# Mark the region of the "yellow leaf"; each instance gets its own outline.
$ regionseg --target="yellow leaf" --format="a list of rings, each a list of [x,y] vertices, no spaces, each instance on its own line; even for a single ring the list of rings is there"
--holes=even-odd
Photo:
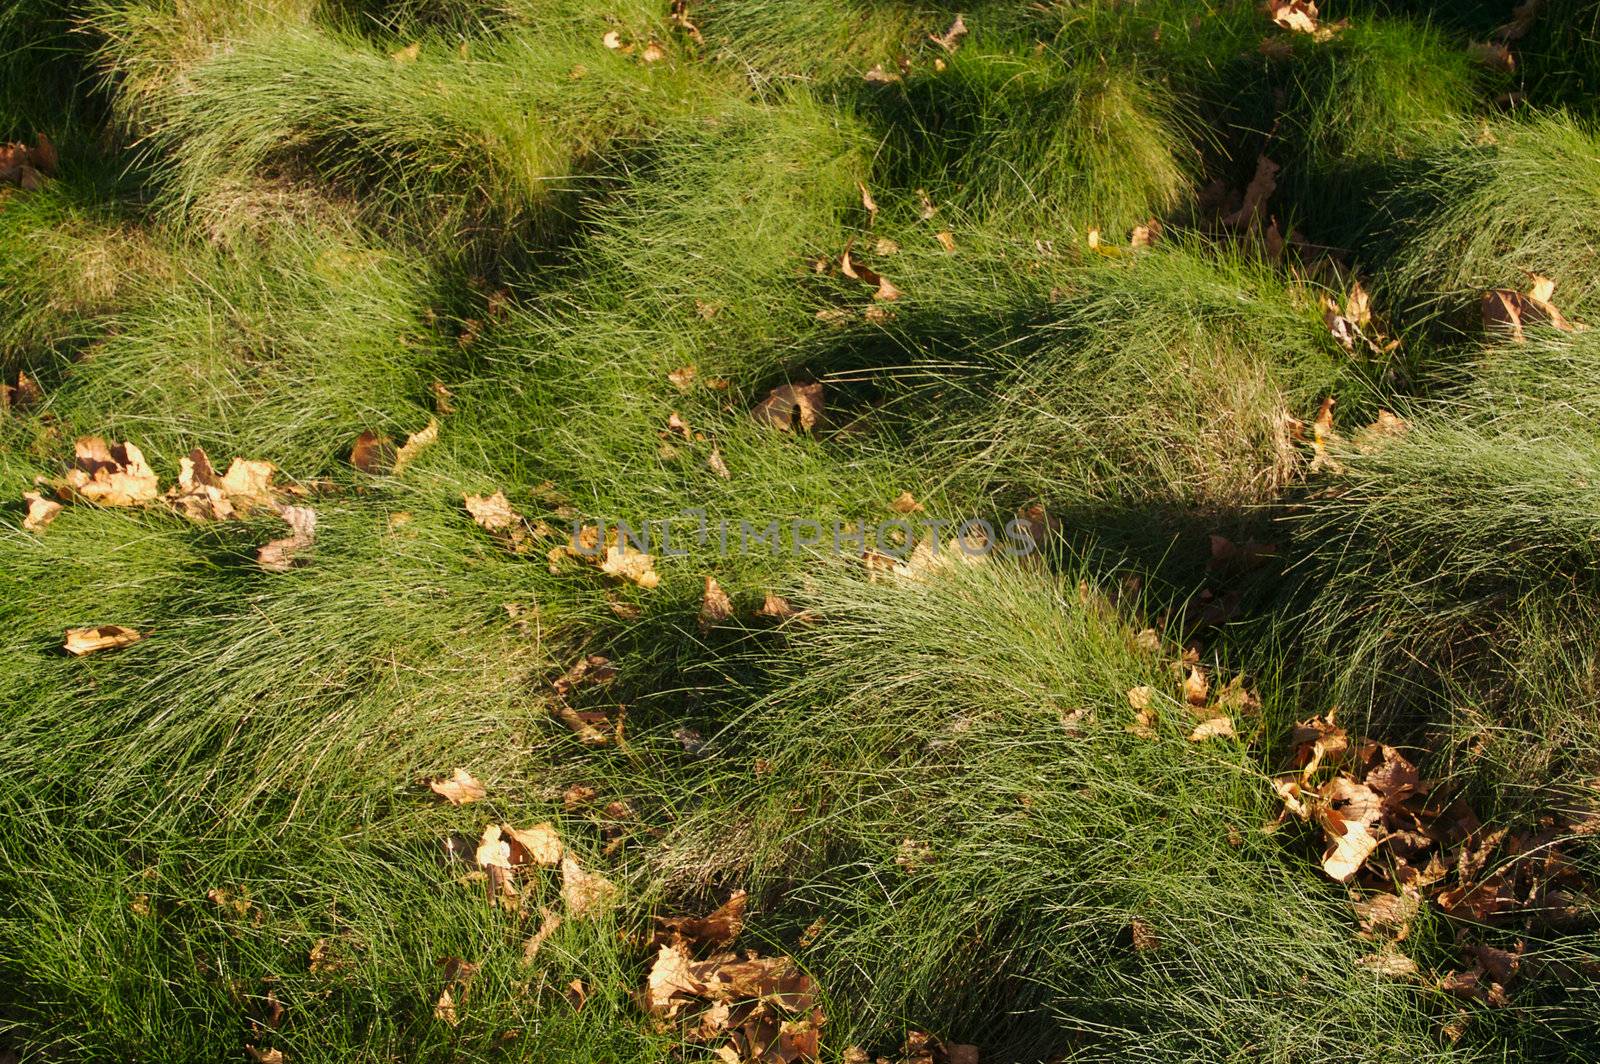
[[[441,424],[434,416],[423,429],[409,435],[406,441],[398,450],[395,455],[392,472],[397,475],[426,448],[437,440]]]
[[[459,806],[483,799],[486,794],[486,788],[464,768],[457,767],[451,778],[430,780],[428,785],[433,792],[446,799],[450,804]]]
[[[63,649],[72,656],[82,656],[105,650],[126,647],[144,638],[143,634],[133,629],[117,625],[104,625],[94,627],[70,628],[65,631]]]

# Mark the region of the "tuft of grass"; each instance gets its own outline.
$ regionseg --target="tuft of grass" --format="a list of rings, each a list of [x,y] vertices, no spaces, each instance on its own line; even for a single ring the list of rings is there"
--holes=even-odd
[[[1476,318],[1476,297],[1493,287],[1526,288],[1528,271],[1557,279],[1557,304],[1580,315],[1594,312],[1600,292],[1594,280],[1595,240],[1587,207],[1600,190],[1600,173],[1594,134],[1587,124],[1568,113],[1556,112],[1499,122],[1464,134],[1455,144],[1427,156],[1423,176],[1398,190],[1390,211],[1397,251],[1382,273],[1398,300],[1410,302],[1436,315],[1463,320]]]

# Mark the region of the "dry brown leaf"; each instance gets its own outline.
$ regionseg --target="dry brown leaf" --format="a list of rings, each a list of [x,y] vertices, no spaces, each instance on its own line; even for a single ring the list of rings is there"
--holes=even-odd
[[[1188,738],[1192,742],[1198,742],[1213,738],[1236,737],[1233,720],[1227,716],[1216,716],[1203,721],[1192,730]]]
[[[1340,776],[1330,780],[1318,792],[1319,802],[1315,811],[1328,842],[1322,861],[1324,872],[1336,881],[1347,882],[1352,879],[1381,842],[1382,827],[1381,798],[1372,789],[1347,777]]]
[[[496,491],[492,496],[471,495],[463,495],[464,505],[475,522],[483,529],[492,533],[510,530],[520,522],[521,518],[511,506],[503,491]]]
[[[1481,65],[1494,72],[1510,74],[1516,71],[1516,61],[1508,47],[1500,41],[1474,43],[1468,46],[1468,54]]]
[[[731,479],[731,473],[722,456],[718,447],[713,445],[707,459],[708,467],[719,477],[723,479]]]
[[[387,471],[392,468],[396,453],[392,440],[388,437],[367,429],[360,435],[352,446],[349,463],[361,472],[376,475]]]
[[[929,34],[929,39],[949,53],[954,53],[959,46],[961,41],[969,32],[962,15],[957,14],[954,20],[947,30],[941,35]]]
[[[433,398],[435,413],[441,416],[449,415],[455,411],[453,403],[454,393],[440,381],[436,380],[431,383],[430,388]]]
[[[668,378],[677,390],[684,393],[690,391],[697,374],[696,366],[686,365],[668,373]]]
[[[1158,720],[1157,712],[1152,707],[1145,707],[1136,709],[1134,722],[1128,725],[1126,730],[1137,737],[1143,739],[1155,739],[1158,734],[1157,728]]]
[[[180,471],[177,483],[167,492],[166,500],[191,520],[199,522],[230,519],[257,509],[276,509],[277,505],[271,480],[277,468],[270,462],[234,458],[226,474],[219,477],[203,449],[197,448],[180,461]]]
[[[1148,952],[1158,949],[1161,944],[1161,940],[1149,923],[1141,918],[1134,917],[1131,922],[1131,932],[1134,949],[1138,952]]]
[[[542,946],[560,926],[564,920],[559,913],[548,907],[541,907],[540,912],[541,922],[536,931],[525,941],[523,951],[523,962],[528,963],[532,961]]]
[[[570,915],[577,917],[598,915],[611,905],[620,891],[615,885],[599,874],[585,872],[573,857],[566,855],[560,861],[562,877],[561,896]]]
[[[1418,899],[1411,895],[1388,893],[1380,893],[1367,898],[1351,903],[1362,928],[1362,937],[1373,938],[1381,936],[1391,938],[1397,942],[1407,938],[1420,907]]]
[[[1130,246],[1134,248],[1152,247],[1160,237],[1162,230],[1161,222],[1152,217],[1143,225],[1134,227],[1131,234]]]
[[[83,656],[105,650],[126,647],[146,637],[135,629],[117,625],[102,625],[93,627],[70,628],[65,631],[63,649],[72,656]]]
[[[22,497],[27,506],[27,511],[22,524],[24,530],[41,534],[63,509],[62,504],[46,498],[38,492],[25,492]]]
[[[464,768],[457,767],[451,777],[431,780],[427,782],[430,789],[453,805],[459,806],[483,799],[486,795],[486,788]]]
[[[579,659],[560,677],[552,683],[557,694],[563,697],[582,687],[603,685],[615,679],[620,671],[603,655],[588,655]]]
[[[1185,701],[1192,707],[1204,707],[1209,697],[1210,686],[1206,670],[1198,664],[1188,664],[1186,668],[1183,689]]]
[[[1406,979],[1418,975],[1418,967],[1412,959],[1391,944],[1378,952],[1359,958],[1355,963],[1362,969],[1380,977],[1394,979]]]
[[[1146,685],[1142,685],[1130,689],[1127,693],[1127,699],[1130,706],[1136,710],[1149,710],[1152,706],[1156,693],[1153,687]]]
[[[863,208],[869,213],[869,226],[875,223],[878,207],[867,186],[863,181],[857,181]]]
[[[751,415],[757,422],[782,431],[815,431],[824,419],[824,406],[823,385],[819,383],[804,384],[785,384],[772,389],[767,398],[752,409]]]
[[[734,609],[732,601],[712,576],[706,575],[704,582],[704,587],[698,620],[699,627],[702,634],[734,617]]]
[[[898,300],[903,294],[890,280],[851,257],[851,240],[846,246],[841,255],[840,264],[841,273],[846,277],[875,287],[873,298],[884,301]]]
[[[651,40],[640,53],[640,59],[647,63],[657,62],[666,58],[667,54],[665,50],[658,42]]]
[[[653,555],[636,550],[613,530],[604,558],[599,563],[599,567],[606,575],[632,583],[643,589],[652,589],[659,585],[660,576],[653,568]]]
[[[255,1064],[286,1064],[287,1059],[284,1053],[276,1048],[262,1049],[252,1045],[246,1045],[245,1049],[247,1054]]]
[[[898,513],[907,514],[924,511],[923,505],[917,501],[909,491],[903,491],[889,505],[890,509]]]
[[[67,473],[60,495],[67,500],[81,500],[111,507],[134,507],[155,501],[159,494],[158,478],[146,463],[142,453],[131,441],[109,447],[101,437],[80,437],[75,444],[75,465]]]
[[[1266,204],[1275,191],[1279,166],[1263,154],[1259,155],[1256,170],[1246,190],[1240,208],[1222,219],[1223,224],[1231,228],[1240,229],[1247,228],[1257,222]]]
[[[654,917],[656,928],[653,941],[657,945],[668,944],[686,951],[696,947],[714,950],[724,949],[732,944],[741,933],[748,898],[745,891],[739,889],[724,903],[705,917]]]
[[[395,454],[391,472],[397,475],[425,449],[438,439],[441,423],[434,416],[423,429],[409,435],[406,441]]]
[[[391,59],[398,64],[405,64],[414,62],[420,57],[421,47],[421,42],[414,42],[409,45],[391,53]]]
[[[278,512],[291,528],[291,536],[272,540],[260,548],[257,555],[257,561],[261,568],[273,572],[287,572],[306,561],[305,556],[314,545],[317,516],[314,510],[308,507],[282,506]]]
[[[662,945],[647,976],[645,992],[645,1006],[652,1014],[665,1019],[673,1018],[687,1003],[679,998],[698,996],[704,992],[705,986],[692,972],[688,954],[670,945]]]
[[[548,822],[542,822],[526,829],[519,829],[505,824],[499,825],[502,835],[507,841],[510,863],[515,866],[530,864],[546,867],[554,867],[559,863],[564,852],[564,845],[553,825]]]

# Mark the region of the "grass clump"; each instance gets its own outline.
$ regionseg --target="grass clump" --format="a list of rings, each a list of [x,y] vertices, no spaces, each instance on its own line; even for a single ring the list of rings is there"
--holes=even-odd
[[[958,561],[926,581],[888,588],[828,573],[805,602],[829,619],[784,648],[787,682],[753,705],[737,727],[769,774],[748,780],[698,827],[753,842],[752,877],[793,898],[796,930],[818,913],[827,921],[805,956],[841,997],[850,1038],[867,1038],[902,1021],[982,1042],[1000,1059],[1039,1059],[1065,1050],[1094,1060],[1134,1051],[1148,1059],[1289,1058],[1307,1050],[1353,1059],[1388,1059],[1433,1050],[1419,1003],[1358,975],[1336,894],[1281,859],[1256,829],[1269,811],[1252,758],[1232,742],[1198,751],[1185,737],[1192,724],[1163,662],[1134,645],[1133,635],[1098,591],[1081,591],[1075,573],[1055,578],[1001,564],[967,567]],[[1127,690],[1143,684],[1156,690],[1159,737],[1133,736]]]
[[[1497,122],[1428,157],[1424,177],[1400,191],[1393,211],[1407,212],[1393,224],[1398,251],[1383,273],[1398,298],[1457,321],[1474,314],[1478,295],[1492,287],[1526,288],[1526,271],[1557,278],[1562,306],[1580,314],[1592,312],[1596,298],[1590,204],[1600,186],[1593,133],[1584,122],[1566,113],[1554,112],[1533,117]]]
[[[20,94],[4,115],[21,137],[58,129],[59,167],[0,191],[0,603],[0,1020],[0,1059],[688,1061],[728,1048],[645,1006],[657,915],[701,914],[747,890],[738,950],[793,957],[820,987],[823,1062],[890,1059],[915,1030],[979,1046],[984,1064],[1077,1060],[1578,1060],[1594,1056],[1597,698],[1593,654],[1594,332],[1490,338],[1426,325],[1537,269],[1575,321],[1588,319],[1589,132],[1577,106],[1469,124],[1509,81],[1473,70],[1468,46],[1494,12],[1329,4],[1330,38],[1275,28],[1252,2],[984,4],[939,3],[359,0],[41,5],[0,24],[74,30],[57,69],[72,99]],[[169,504],[43,506],[81,436],[133,441],[167,488],[193,449],[273,463],[282,492],[234,517],[200,521]],[[1356,752],[1398,748],[1424,767],[1425,795],[1384,801],[1379,847],[1343,882],[1321,854],[1343,805],[1312,798],[1322,822],[1283,817],[1286,772],[1357,785],[1336,755],[1305,774],[1304,721],[1336,715]],[[579,868],[612,884],[601,910],[582,913],[567,870],[478,860],[484,826],[547,823]],[[928,563],[926,522],[1004,524],[1021,512],[1042,542],[1031,557]],[[633,579],[560,550],[576,527],[622,521],[652,537]],[[66,628],[125,624],[144,638],[81,659],[62,652]],[[315,536],[280,570],[257,553],[285,533],[292,505],[316,512]],[[1418,886],[1399,854],[1427,829],[1444,878]],[[1420,901],[1402,927],[1371,927],[1370,907],[1411,885]],[[408,439],[404,469],[363,459],[363,432]],[[464,805],[427,786],[462,769],[485,791]],[[498,526],[465,498],[502,493],[518,515]],[[1404,435],[1358,435],[1382,408],[1408,419]],[[1275,188],[1245,189],[1261,153],[1284,165]],[[1222,711],[1234,735],[1193,736]]]

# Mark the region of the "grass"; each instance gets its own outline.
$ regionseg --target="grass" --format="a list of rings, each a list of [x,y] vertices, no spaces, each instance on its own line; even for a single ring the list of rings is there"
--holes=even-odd
[[[909,1030],[980,1046],[983,1061],[1590,1060],[1596,1049],[1594,780],[1600,776],[1593,484],[1600,483],[1593,331],[1482,335],[1472,311],[1482,291],[1546,273],[1567,316],[1592,322],[1593,135],[1582,89],[1600,74],[1573,5],[1551,2],[1519,44],[1516,76],[1481,71],[1467,50],[1506,18],[1494,5],[1327,4],[1337,35],[1259,50],[1280,32],[1251,3],[689,3],[634,2],[32,0],[0,18],[0,122],[12,139],[53,138],[61,164],[39,189],[0,189],[0,493],[11,501],[66,471],[79,436],[137,443],[166,488],[192,451],[267,461],[319,520],[304,565],[268,572],[256,552],[287,527],[269,510],[198,523],[166,507],[68,506],[40,533],[12,501],[0,515],[0,1060],[343,1060],[647,1062],[716,1059],[641,1006],[653,914],[703,913],[748,890],[742,949],[793,956],[822,989],[822,1060],[894,1059]],[[1295,764],[1295,722],[1334,711],[1354,735],[1398,746],[1494,829],[1555,832],[1540,871],[1571,903],[1563,923],[1529,911],[1469,920],[1430,893],[1403,942],[1366,938],[1350,903],[1385,888],[1387,850],[1347,885],[1323,873],[1321,831],[1280,815],[1270,776]],[[517,907],[493,903],[472,855],[485,825],[547,822],[617,897],[592,919],[571,913],[558,869],[530,871]],[[869,578],[860,546],[908,555],[921,521],[989,520],[996,537],[1021,512],[1038,520],[1039,553]],[[599,520],[650,527],[657,585],[644,588],[546,553],[575,526]],[[1217,689],[1243,675],[1260,704],[1235,710],[1237,736],[1197,742],[1178,676],[1187,651]],[[1488,946],[1524,951],[1505,1003],[1450,994],[1440,981]],[[472,523],[462,496],[497,492],[553,533],[520,552]],[[1260,212],[1305,239],[1280,252],[1233,212],[1262,153],[1283,167]],[[812,432],[778,431],[749,412],[788,384],[820,387],[825,409]],[[357,468],[351,452],[364,431],[402,441],[437,420],[438,438],[400,470]],[[1372,344],[1340,345],[1324,316],[1360,276],[1373,293]],[[60,652],[63,629],[104,623],[147,633],[133,646],[76,659]],[[425,786],[463,766],[486,785],[485,800],[454,807]],[[558,694],[556,678],[594,653],[618,667],[613,682]],[[436,1011],[454,957],[479,966],[449,1017]],[[591,746],[561,720],[563,707],[594,714],[612,741]],[[1359,431],[1386,409],[1407,419],[1406,434],[1376,442]],[[740,527],[779,530],[779,547],[740,548]],[[526,960],[546,907],[568,917]],[[808,613],[785,621],[759,612],[771,594]],[[1413,975],[1374,972],[1374,952],[1415,963]],[[730,596],[731,612],[702,605],[708,576]],[[1129,698],[1151,698],[1147,735]],[[959,10],[970,33],[941,46]]]

